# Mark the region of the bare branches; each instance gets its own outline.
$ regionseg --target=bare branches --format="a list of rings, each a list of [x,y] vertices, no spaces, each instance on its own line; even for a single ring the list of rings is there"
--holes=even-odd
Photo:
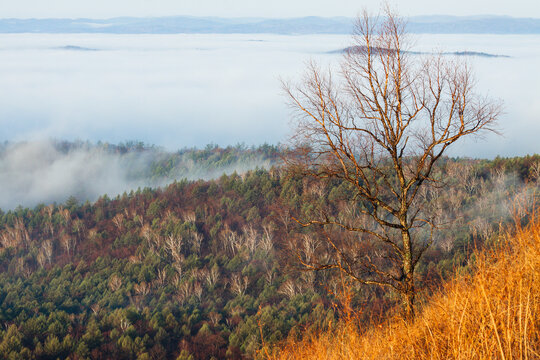
[[[365,12],[358,18],[353,38],[355,44],[344,53],[340,72],[322,69],[314,63],[309,63],[302,82],[295,85],[284,83],[283,88],[295,112],[297,128],[292,138],[293,149],[285,159],[289,169],[300,175],[316,179],[337,179],[349,184],[354,192],[349,200],[358,218],[349,221],[331,218],[322,210],[320,216],[296,221],[303,226],[318,226],[322,228],[336,228],[361,235],[359,239],[369,239],[383,244],[389,253],[378,257],[391,260],[394,265],[399,260],[398,270],[378,265],[369,254],[361,259],[361,267],[356,266],[359,259],[351,256],[327,235],[326,240],[334,250],[338,260],[313,266],[318,270],[336,268],[362,283],[391,285],[408,299],[408,311],[412,311],[412,301],[414,297],[414,268],[431,241],[419,245],[413,240],[414,230],[426,226],[436,228],[431,216],[427,216],[417,196],[421,188],[439,181],[434,170],[438,161],[452,144],[464,137],[481,135],[484,131],[494,131],[496,121],[501,111],[501,104],[475,93],[472,72],[468,63],[441,56],[423,56],[411,53],[404,21],[387,8],[383,18],[374,18]],[[376,275],[378,280],[366,280],[365,274]],[[314,261],[305,261],[307,267]]]

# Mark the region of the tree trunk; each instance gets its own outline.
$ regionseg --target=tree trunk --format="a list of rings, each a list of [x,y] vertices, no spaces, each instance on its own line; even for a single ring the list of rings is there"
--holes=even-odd
[[[411,238],[408,230],[402,230],[403,250],[404,251],[403,258],[403,274],[401,294],[402,295],[403,307],[406,319],[414,319],[414,313],[415,288],[414,283],[414,271]]]
[[[406,289],[404,293],[402,293],[402,297],[404,313],[405,317],[410,320],[414,319],[415,313],[414,306],[415,296],[414,279],[411,272],[410,277],[406,277],[404,281],[404,285]]]

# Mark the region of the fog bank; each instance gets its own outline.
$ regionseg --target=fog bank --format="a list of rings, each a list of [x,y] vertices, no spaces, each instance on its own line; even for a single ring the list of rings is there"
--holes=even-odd
[[[325,64],[339,61],[339,55],[327,53],[351,45],[350,35],[321,35],[285,36],[262,34],[220,35],[122,35],[86,34],[0,34],[0,125],[3,130],[0,140],[19,141],[48,138],[101,140],[113,143],[135,139],[172,149],[217,143],[222,146],[238,143],[258,144],[283,142],[289,133],[290,113],[280,87],[279,78],[299,79],[305,67],[305,62],[312,58]],[[471,58],[480,92],[504,100],[506,110],[499,125],[504,137],[489,136],[482,142],[468,141],[455,146],[451,155],[477,157],[514,156],[538,152],[537,135],[540,131],[540,102],[535,100],[540,91],[540,72],[536,71],[540,58],[540,35],[415,35],[415,51],[472,51],[506,55],[510,58]]]
[[[79,202],[92,201],[105,194],[111,197],[137,188],[163,186],[177,179],[186,178],[190,180],[216,178],[224,174],[241,173],[258,167],[267,169],[272,163],[258,154],[244,160],[240,159],[220,166],[212,166],[208,163],[194,161],[189,152],[181,153],[170,153],[154,148],[145,148],[132,150],[125,152],[110,148],[106,145],[97,146],[86,143],[77,144],[44,140],[38,141],[4,144],[0,149],[0,206],[2,210],[12,209],[18,206],[31,207],[41,203],[63,202],[73,195]],[[161,173],[156,169],[162,160],[173,159],[176,164],[168,173]]]

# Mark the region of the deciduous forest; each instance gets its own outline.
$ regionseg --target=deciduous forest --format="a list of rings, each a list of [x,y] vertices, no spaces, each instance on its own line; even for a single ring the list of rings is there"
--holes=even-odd
[[[348,282],[336,271],[307,271],[300,260],[330,257],[333,250],[320,239],[320,228],[302,227],[295,221],[324,209],[337,218],[344,219],[355,215],[347,203],[352,190],[349,184],[338,179],[327,181],[308,180],[285,171],[280,166],[280,149],[266,145],[256,148],[210,146],[203,150],[192,149],[173,154],[156,156],[139,177],[165,179],[177,170],[179,157],[192,159],[194,163],[211,168],[233,161],[246,161],[251,158],[264,159],[267,166],[202,181],[178,180],[167,186],[134,190],[111,198],[104,195],[94,202],[82,202],[73,197],[60,204],[46,204],[0,212],[0,358],[5,359],[161,359],[239,359],[265,357],[262,348],[330,329],[347,313],[346,307],[354,307],[360,322],[377,323],[399,311],[400,294]],[[442,158],[435,169],[443,180],[445,187],[433,187],[420,194],[441,221],[430,246],[417,266],[417,285],[419,299],[428,297],[453,275],[473,272],[477,260],[474,252],[496,246],[501,231],[517,217],[525,226],[529,220],[529,212],[537,206],[540,181],[540,156],[486,160]],[[114,147],[110,151],[134,152],[143,150],[134,144]],[[343,300],[344,288],[351,294],[348,302]]]

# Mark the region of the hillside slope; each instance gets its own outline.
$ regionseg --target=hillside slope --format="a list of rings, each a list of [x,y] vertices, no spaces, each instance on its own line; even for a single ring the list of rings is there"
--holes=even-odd
[[[276,350],[270,357],[274,359],[515,359],[540,359],[540,217],[536,216],[526,230],[517,225],[515,235],[503,240],[495,250],[478,254],[475,273],[459,275],[428,301],[413,324],[394,319],[383,325],[364,331],[359,330],[352,322],[340,325],[337,330],[306,339],[300,343],[290,342],[282,349]]]
[[[320,184],[291,176],[276,167],[222,176],[214,180],[178,181],[159,189],[143,188],[111,198],[104,195],[94,203],[79,202],[74,196],[62,204],[39,205],[32,209],[19,207],[5,212],[0,209],[0,359],[149,359],[256,359],[262,342],[271,346],[303,332],[320,333],[330,324],[338,324],[341,317],[334,306],[342,282],[337,272],[305,272],[298,264],[298,253],[305,252],[318,237],[315,229],[302,229],[291,217],[305,218],[314,211],[329,209],[328,213],[346,218],[352,216],[347,200],[353,199],[348,188],[338,181]],[[447,228],[440,231],[417,269],[418,286],[428,291],[452,276],[454,267],[469,272],[472,246],[491,248],[498,235],[500,221],[506,221],[512,198],[530,201],[530,208],[540,201],[533,196],[540,191],[540,156],[494,160],[444,159],[440,170],[449,180],[446,188],[432,192],[425,205],[439,213],[444,221],[456,220]],[[167,178],[192,160],[193,168],[215,167],[258,157],[257,151],[213,148],[204,150],[150,157],[148,170],[141,173],[142,177]],[[396,306],[397,297],[374,287],[358,287],[352,291],[351,307],[363,310],[359,320],[366,323]],[[111,153],[139,151],[119,146],[111,149]],[[316,251],[323,257],[331,253],[322,245]],[[262,153],[273,154],[271,146]]]

